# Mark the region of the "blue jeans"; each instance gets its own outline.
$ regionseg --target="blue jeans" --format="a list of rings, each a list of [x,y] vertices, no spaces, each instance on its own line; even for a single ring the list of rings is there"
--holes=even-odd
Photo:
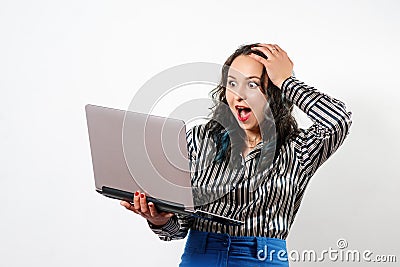
[[[281,266],[288,267],[289,265],[286,245],[286,241],[278,238],[231,236],[227,234],[204,232],[190,229],[184,252],[181,259],[180,267],[193,266],[208,266],[219,267],[226,266],[230,267],[241,266],[239,267],[248,266],[272,266],[270,267]]]

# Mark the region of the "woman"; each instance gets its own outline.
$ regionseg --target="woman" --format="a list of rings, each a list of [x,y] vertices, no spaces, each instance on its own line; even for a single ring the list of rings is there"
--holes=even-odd
[[[181,239],[185,237],[190,229],[184,253],[181,259],[181,266],[288,266],[288,260],[285,240],[296,215],[309,180],[321,165],[343,142],[349,131],[351,124],[351,114],[342,102],[300,82],[293,75],[293,64],[284,50],[277,45],[259,43],[240,47],[228,58],[223,67],[220,85],[214,90],[212,95],[216,103],[213,109],[212,118],[207,124],[193,127],[187,134],[190,163],[195,205],[203,210],[244,221],[242,226],[226,225],[205,220],[188,218],[170,213],[158,213],[150,201],[147,205],[144,193],[136,192],[132,205],[127,202],[120,202],[126,208],[146,218],[151,229],[163,240]],[[291,114],[294,104],[313,120],[313,125],[307,129],[299,129],[295,120]]]

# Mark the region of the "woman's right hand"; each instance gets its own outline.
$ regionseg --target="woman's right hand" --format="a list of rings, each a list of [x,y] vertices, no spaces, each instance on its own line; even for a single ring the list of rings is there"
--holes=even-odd
[[[168,221],[175,213],[158,212],[155,206],[152,202],[147,203],[145,194],[138,191],[136,191],[134,197],[133,201],[133,205],[126,201],[122,201],[119,203],[127,209],[130,210],[146,219],[151,223],[156,226],[161,226],[165,225]]]

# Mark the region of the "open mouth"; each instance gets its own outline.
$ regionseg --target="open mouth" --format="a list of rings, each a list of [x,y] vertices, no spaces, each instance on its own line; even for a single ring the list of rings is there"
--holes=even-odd
[[[243,122],[247,120],[250,117],[251,113],[251,109],[249,107],[237,105],[235,107],[237,111],[238,119]]]

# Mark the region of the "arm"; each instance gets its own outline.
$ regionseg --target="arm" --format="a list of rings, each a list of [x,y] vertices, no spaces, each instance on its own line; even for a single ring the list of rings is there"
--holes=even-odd
[[[294,141],[295,148],[299,154],[302,169],[306,172],[308,177],[311,177],[315,172],[338,148],[343,142],[349,132],[349,129],[352,123],[351,118],[351,112],[347,111],[344,103],[321,92],[310,86],[308,86],[293,77],[288,77],[282,84],[281,90],[285,97],[307,114],[309,118],[313,121],[313,125],[307,129],[301,129],[301,131]]]
[[[300,160],[300,168],[306,173],[298,183],[299,195],[303,192],[310,178],[326,159],[331,156],[343,142],[348,133],[352,123],[351,118],[351,112],[346,111],[344,103],[321,92],[312,87],[308,86],[292,77],[293,67],[293,63],[290,59],[285,51],[277,45],[265,44],[261,44],[253,49],[264,53],[267,59],[255,54],[249,56],[260,62],[266,68],[268,75],[272,82],[282,90],[282,94],[304,112],[312,119],[313,125],[309,128],[305,130],[301,129],[299,134],[294,141],[294,147]]]

